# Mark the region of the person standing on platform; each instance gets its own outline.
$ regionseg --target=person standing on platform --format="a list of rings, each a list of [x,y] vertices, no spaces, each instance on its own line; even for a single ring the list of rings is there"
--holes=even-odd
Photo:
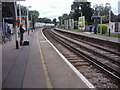
[[[11,40],[11,30],[9,25],[7,28],[7,35],[9,40]]]
[[[23,24],[21,24],[19,29],[20,31],[20,46],[24,45],[23,44],[23,35],[25,30],[23,28]]]
[[[92,32],[92,26],[89,27],[89,32]]]

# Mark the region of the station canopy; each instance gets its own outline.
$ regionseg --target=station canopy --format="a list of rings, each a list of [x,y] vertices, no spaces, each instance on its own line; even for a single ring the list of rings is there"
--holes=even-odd
[[[5,17],[3,18],[8,17],[14,17],[15,15],[15,14],[14,10],[15,12],[14,7],[14,3],[12,2],[2,2],[2,17]]]
[[[9,16],[10,19],[15,17],[15,9],[14,2],[19,1],[26,1],[24,0],[1,0],[2,2],[2,16],[3,18],[7,18],[7,20]]]

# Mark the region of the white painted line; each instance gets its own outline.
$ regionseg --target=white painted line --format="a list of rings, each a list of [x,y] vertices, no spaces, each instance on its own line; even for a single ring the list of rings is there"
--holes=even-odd
[[[42,36],[43,35],[46,40],[55,50],[62,58],[70,67],[78,76],[88,87],[89,88],[95,88],[82,74],[68,61],[64,56],[61,52],[60,54],[60,51],[47,39],[43,33],[41,29]]]

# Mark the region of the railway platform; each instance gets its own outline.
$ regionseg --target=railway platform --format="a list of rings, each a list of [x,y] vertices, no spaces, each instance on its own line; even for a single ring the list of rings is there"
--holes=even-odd
[[[85,88],[94,87],[88,82],[86,82],[82,80],[70,67],[63,59],[60,55],[60,53],[58,54],[53,46],[51,46],[50,42],[46,39],[42,33],[41,29],[35,31],[30,35],[29,36],[25,35],[26,38],[24,39],[29,39],[30,41],[30,45],[28,46],[22,46],[17,50],[16,51],[14,44],[16,43],[11,43],[15,41],[14,40],[10,42],[5,44],[2,49],[3,49],[3,78],[2,82],[3,84],[3,88]],[[5,48],[8,47],[7,49]]]
[[[98,35],[93,34],[89,32],[80,33],[66,30],[57,28],[56,29],[64,31],[73,33],[77,35],[82,35],[88,37],[95,38],[96,39],[100,39],[106,41],[108,41],[116,43],[120,43],[120,39],[119,38],[111,37],[104,36]]]
[[[75,35],[76,37],[76,39],[81,39],[79,40],[90,42],[88,43],[93,43],[95,45],[99,45],[97,44],[101,45],[102,49],[103,48],[106,47],[104,48],[109,48],[109,50],[112,50],[118,53],[120,52],[120,46],[119,48],[120,44],[120,38],[110,37],[100,35],[96,35],[91,33],[85,32],[84,33],[71,31],[69,30],[60,29],[56,28],[55,30],[57,30],[62,33],[66,34],[66,33],[71,35]]]

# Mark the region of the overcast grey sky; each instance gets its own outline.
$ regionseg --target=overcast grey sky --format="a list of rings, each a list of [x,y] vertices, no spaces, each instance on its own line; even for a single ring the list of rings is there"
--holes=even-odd
[[[74,0],[28,0],[20,2],[22,4],[20,5],[31,6],[33,7],[29,10],[35,10],[39,11],[40,15],[40,17],[47,17],[52,19],[54,18],[58,18],[58,16],[60,16],[65,13],[69,13],[71,9],[71,4],[72,4]],[[90,4],[94,5],[95,3],[97,4],[101,4],[101,2],[104,6],[105,4],[106,3],[110,3],[112,7],[112,11],[116,14],[118,14],[118,1],[120,1],[120,0],[108,0],[110,1],[106,0],[86,0],[93,3]]]

